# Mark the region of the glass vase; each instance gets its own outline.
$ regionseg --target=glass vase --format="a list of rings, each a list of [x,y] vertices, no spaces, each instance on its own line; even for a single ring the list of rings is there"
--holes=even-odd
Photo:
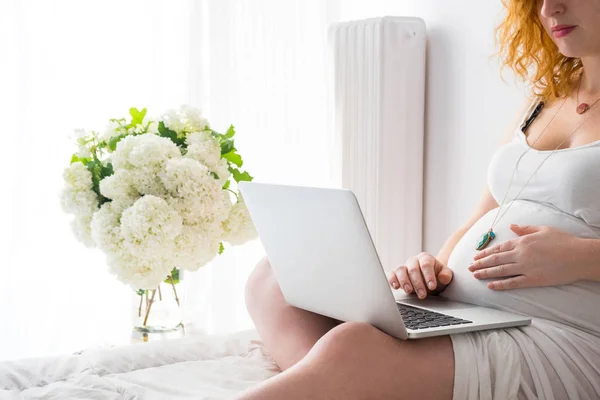
[[[184,297],[184,292],[183,285],[178,278],[175,282],[169,277],[166,281],[162,282],[156,289],[146,290],[140,290],[133,293],[132,310],[132,316],[134,336],[141,336],[146,342],[151,334],[157,334],[161,335],[174,332],[183,331],[183,314],[182,309]]]

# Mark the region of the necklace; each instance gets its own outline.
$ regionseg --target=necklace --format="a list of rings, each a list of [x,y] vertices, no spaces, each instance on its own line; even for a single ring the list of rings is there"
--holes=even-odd
[[[487,247],[488,245],[496,236],[493,230],[495,226],[506,213],[532,178],[550,156],[568,139],[572,138],[575,133],[593,114],[593,113],[586,117],[583,122],[579,124],[569,137],[561,142],[540,164],[535,170],[509,205],[499,218],[498,217],[510,190],[516,170],[522,158],[535,144],[541,137],[547,128],[562,108],[568,98],[565,98],[558,110],[553,116],[541,133],[531,146],[527,146],[526,152],[523,152],[517,161],[512,174],[509,186],[488,232],[483,234],[477,244],[476,250],[481,250]],[[540,103],[543,108],[543,102],[540,102],[536,108],[536,112],[539,113]],[[531,121],[531,116],[530,119],[525,126],[528,126]]]
[[[576,103],[578,104],[576,111],[578,114],[582,114],[589,110],[591,108],[599,101],[600,101],[600,96],[590,107],[590,105],[584,102],[583,103],[579,103],[579,94],[582,78],[580,78],[579,81],[577,93],[577,99]]]

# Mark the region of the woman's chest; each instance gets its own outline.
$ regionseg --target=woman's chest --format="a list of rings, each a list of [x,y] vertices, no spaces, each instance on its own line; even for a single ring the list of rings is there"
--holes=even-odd
[[[559,210],[581,219],[592,226],[600,228],[600,144],[554,152],[542,152],[527,148],[516,140],[501,147],[492,158],[488,170],[488,182],[490,190],[499,205],[506,194],[506,202],[516,198],[529,200],[555,207]]]
[[[544,106],[539,114],[533,113],[533,118],[525,128],[526,137],[525,141],[528,146],[543,151],[549,151],[557,148],[560,149],[581,147],[600,140],[600,113],[598,109],[599,103],[592,108],[582,114],[575,113],[576,103],[566,102],[563,106],[562,102]]]

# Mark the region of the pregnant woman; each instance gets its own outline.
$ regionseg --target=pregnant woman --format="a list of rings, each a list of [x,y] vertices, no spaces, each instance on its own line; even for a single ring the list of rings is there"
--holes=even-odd
[[[451,299],[530,315],[533,322],[530,326],[475,332],[416,340],[398,340],[367,324],[336,320],[287,305],[266,259],[260,261],[245,287],[248,310],[265,345],[283,372],[242,394],[240,399],[546,399],[600,399],[600,0],[505,0],[508,15],[498,31],[504,63],[530,83],[532,95],[500,148],[495,153],[488,167],[488,186],[468,222],[448,239],[436,257],[425,252],[410,258],[389,275],[390,286],[422,298],[435,293]]]

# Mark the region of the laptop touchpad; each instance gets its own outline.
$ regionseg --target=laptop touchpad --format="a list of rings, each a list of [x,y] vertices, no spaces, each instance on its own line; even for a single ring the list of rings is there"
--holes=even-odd
[[[434,308],[437,310],[453,310],[468,309],[476,306],[466,303],[457,302],[453,301],[450,301],[444,298],[436,296],[429,296],[422,300],[412,296],[410,297],[396,299],[398,303],[414,306],[428,308]]]

